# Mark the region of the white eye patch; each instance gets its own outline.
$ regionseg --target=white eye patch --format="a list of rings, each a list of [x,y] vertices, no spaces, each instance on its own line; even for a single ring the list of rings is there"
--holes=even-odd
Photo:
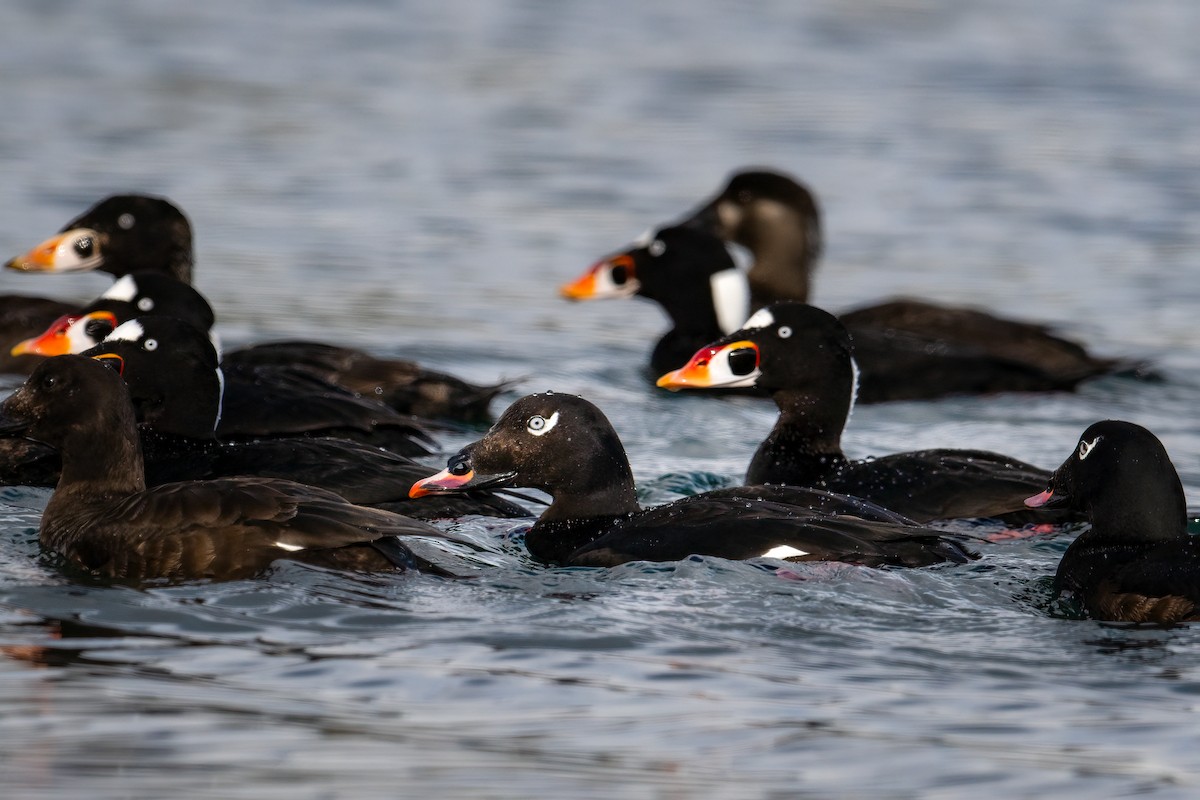
[[[1098,435],[1092,442],[1081,441],[1079,447],[1078,454],[1081,461],[1086,459],[1091,453],[1103,437]]]
[[[132,320],[118,326],[106,337],[105,341],[124,341],[137,342],[141,340],[145,333],[143,326],[136,320]]]
[[[754,313],[743,325],[742,328],[748,330],[755,330],[764,328],[772,325],[776,322],[773,315],[768,309],[764,308]]]
[[[114,300],[122,302],[131,302],[136,296],[138,292],[138,288],[135,279],[130,275],[126,275],[114,282],[110,288],[101,295],[102,298]]]
[[[559,418],[559,412],[556,411],[548,418],[537,415],[530,418],[527,423],[527,431],[531,434],[537,436],[541,436],[546,434],[556,426]]]

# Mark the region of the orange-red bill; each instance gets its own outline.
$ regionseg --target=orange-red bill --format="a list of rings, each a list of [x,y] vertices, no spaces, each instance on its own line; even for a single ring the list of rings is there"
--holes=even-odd
[[[463,488],[474,479],[475,475],[473,469],[461,474],[454,474],[448,469],[418,481],[413,484],[409,491],[409,498],[417,498],[433,494],[452,492]]]

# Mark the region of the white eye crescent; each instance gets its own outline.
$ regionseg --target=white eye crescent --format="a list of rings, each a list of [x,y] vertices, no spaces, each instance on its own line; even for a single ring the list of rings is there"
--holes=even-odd
[[[144,312],[148,312],[154,308],[154,302],[152,298],[144,297],[137,301],[137,305],[138,309]]]
[[[143,348],[147,351],[153,351],[157,349],[158,343],[156,339],[146,339],[143,344]]]
[[[559,412],[556,411],[548,418],[537,415],[530,418],[527,423],[527,431],[531,434],[537,436],[543,436],[555,427],[559,418]]]
[[[1098,435],[1092,442],[1081,441],[1079,447],[1078,454],[1081,461],[1086,459],[1091,453],[1103,437]]]
[[[784,339],[789,338],[793,333],[792,329],[788,326],[781,326],[777,332],[778,337]]]
[[[655,239],[648,247],[648,251],[652,256],[657,257],[663,255],[666,251],[666,245],[661,239]]]

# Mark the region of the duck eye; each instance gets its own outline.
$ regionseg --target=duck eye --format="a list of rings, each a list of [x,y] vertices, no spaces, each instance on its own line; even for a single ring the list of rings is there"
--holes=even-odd
[[[120,228],[124,230],[128,230],[132,228],[136,221],[134,216],[127,212],[121,214],[118,218],[117,223]]]
[[[85,333],[91,339],[98,342],[106,337],[113,329],[113,325],[107,320],[94,319],[88,321],[85,326]]]
[[[77,255],[82,258],[86,258],[91,257],[95,248],[95,243],[93,237],[89,235],[85,235],[75,240],[73,244],[73,248]]]
[[[1097,436],[1092,442],[1080,441],[1078,454],[1081,461],[1086,459],[1091,453],[1102,438],[1101,436]]]
[[[527,431],[531,434],[537,436],[541,436],[553,429],[557,422],[560,414],[556,412],[548,418],[543,417],[539,415],[532,416],[527,422]]]
[[[666,244],[660,239],[656,239],[648,246],[648,251],[651,256],[658,257],[662,255],[666,252]]]
[[[614,265],[610,271],[611,279],[614,285],[619,286],[625,285],[628,280],[628,269],[622,265]]]
[[[147,312],[151,311],[154,307],[155,304],[152,298],[144,297],[137,301],[137,306],[140,311]]]
[[[782,326],[777,330],[777,334],[779,338],[784,339],[791,337],[793,330],[788,326]]]
[[[146,339],[143,344],[143,349],[147,351],[153,351],[157,349],[158,343],[156,339]]]
[[[45,375],[41,381],[41,386],[46,389],[52,388],[56,385],[58,380],[56,376],[52,375]]]
[[[728,356],[728,365],[730,370],[734,375],[741,376],[750,375],[758,366],[758,352],[755,348],[739,348],[730,352]]]

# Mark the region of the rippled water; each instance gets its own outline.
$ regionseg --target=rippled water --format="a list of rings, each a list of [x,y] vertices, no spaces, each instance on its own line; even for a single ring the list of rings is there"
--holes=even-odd
[[[297,334],[410,354],[473,379],[526,378],[520,389],[577,391],[600,403],[622,434],[646,497],[654,502],[736,479],[774,415],[763,402],[653,393],[638,373],[663,319],[642,303],[566,306],[553,291],[593,259],[692,206],[741,164],[768,164],[800,174],[822,198],[829,242],[815,297],[835,309],[900,291],[1052,322],[1102,352],[1154,360],[1168,378],[1161,385],[1102,379],[1073,396],[970,399],[859,408],[845,442],[855,456],[927,445],[991,447],[1049,467],[1059,463],[1087,423],[1109,416],[1149,425],[1172,451],[1194,507],[1200,500],[1200,425],[1197,420],[1200,225],[1200,5],[1163,0],[797,2],[319,2],[91,3],[67,0],[13,0],[0,6],[0,254],[20,253],[104,194],[130,189],[169,195],[188,211],[197,229],[198,283],[218,308],[227,342]],[[1196,743],[1200,642],[1194,629],[1137,630],[1053,616],[1046,587],[1066,539],[993,544],[973,566],[901,572],[809,564],[786,572],[711,559],[603,570],[545,570],[528,563],[510,524],[468,518],[455,527],[490,548],[497,566],[475,581],[355,576],[286,565],[262,580],[139,590],[72,583],[39,553],[35,533],[43,491],[1,489],[0,516],[0,771],[7,794],[27,798],[206,796],[228,798],[913,796],[1194,796],[1200,777]],[[88,297],[107,285],[104,277],[2,275],[0,290]],[[448,451],[474,435],[446,435]]]

